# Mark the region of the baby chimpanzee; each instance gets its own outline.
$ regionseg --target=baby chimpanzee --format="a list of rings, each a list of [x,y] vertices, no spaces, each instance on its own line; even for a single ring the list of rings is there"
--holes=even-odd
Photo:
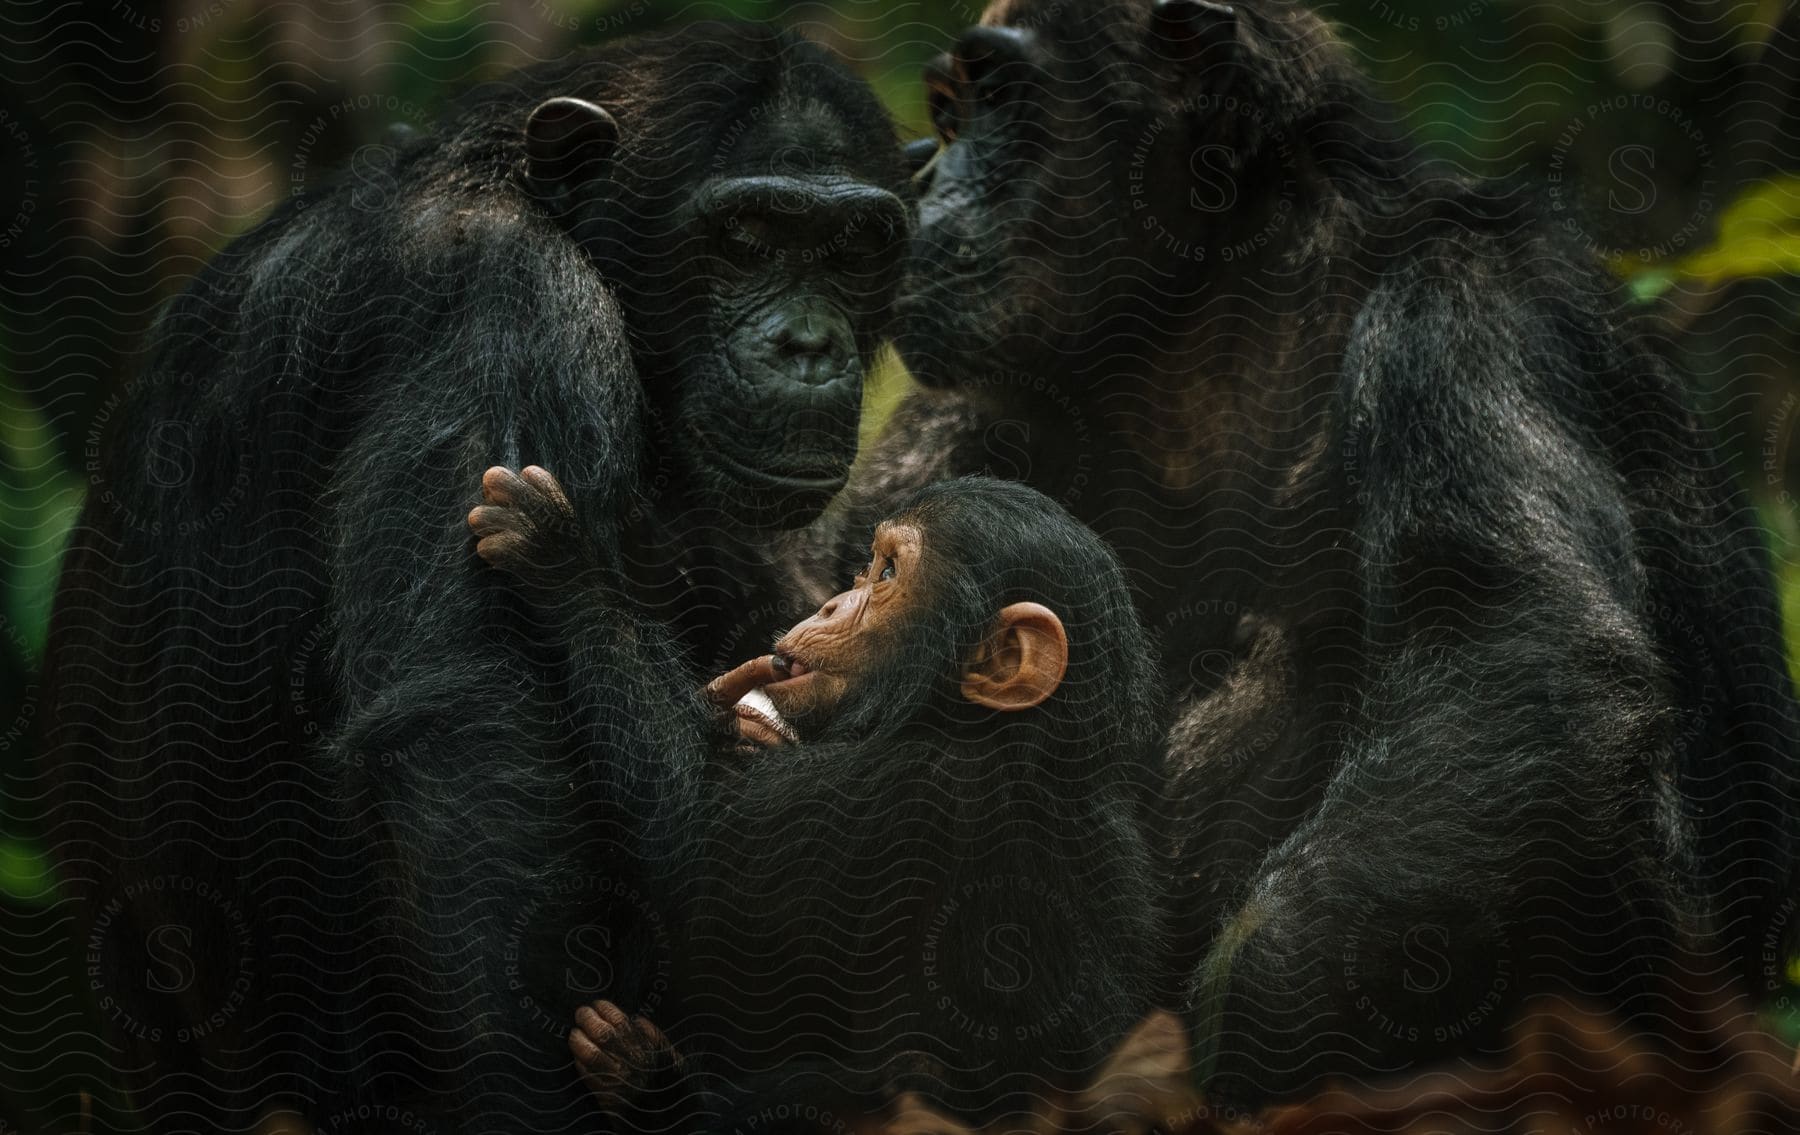
[[[876,529],[871,562],[851,587],[782,637],[771,654],[744,664],[707,687],[713,705],[730,707],[755,690],[767,701],[720,713],[730,750],[700,764],[675,829],[682,846],[670,890],[675,1004],[658,1013],[667,1033],[604,1002],[580,1008],[570,1044],[595,1095],[626,1122],[655,1129],[785,1117],[804,1128],[826,1107],[843,1119],[905,1089],[974,1120],[1015,1113],[1047,1093],[1079,1088],[1148,1006],[1156,949],[1154,875],[1144,826],[1165,724],[1154,659],[1116,560],[1100,540],[1048,498],[1019,484],[972,478],[925,487]],[[563,495],[547,472],[490,470],[471,520],[482,558],[523,578],[549,618],[569,609],[572,591],[607,585],[585,558]]]

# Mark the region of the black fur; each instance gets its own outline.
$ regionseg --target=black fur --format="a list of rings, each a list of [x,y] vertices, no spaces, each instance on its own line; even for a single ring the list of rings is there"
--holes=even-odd
[[[335,190],[290,202],[218,256],[167,312],[100,459],[98,482],[70,546],[49,648],[46,758],[51,839],[83,950],[101,949],[96,990],[137,1104],[157,1129],[246,1129],[265,1107],[299,1108],[322,1130],[561,1130],[593,1121],[564,1045],[570,1009],[596,993],[642,1007],[660,995],[668,936],[646,884],[671,842],[655,822],[702,742],[688,650],[737,616],[768,530],[812,518],[850,457],[860,372],[841,338],[820,346],[803,391],[785,395],[757,302],[838,303],[854,324],[854,354],[865,360],[879,337],[896,258],[862,244],[852,267],[775,276],[748,260],[730,269],[682,211],[709,177],[762,171],[800,142],[840,196],[817,198],[823,241],[856,226],[835,210],[859,182],[898,206],[906,174],[889,122],[866,88],[816,46],[767,28],[711,24],[608,46],[566,62],[526,70],[468,97],[434,130]],[[607,615],[580,644],[558,637],[475,561],[464,520],[484,466],[536,461],[558,470],[616,582]],[[526,176],[524,124],[534,105],[554,94],[596,101],[618,123],[619,153],[566,185]],[[185,948],[199,981],[145,986],[168,932]],[[191,477],[157,476],[169,426],[186,438]],[[745,480],[789,469],[798,481]],[[733,445],[746,473],[720,460]]]
[[[1156,886],[1144,809],[1167,719],[1153,655],[1115,558],[1093,534],[1044,496],[1018,484],[968,478],[929,487],[898,503],[893,518],[923,531],[926,589],[917,613],[887,646],[876,668],[815,740],[715,762],[684,831],[683,935],[673,965],[678,1007],[664,1024],[723,1112],[709,1129],[769,1120],[785,1104],[874,1105],[886,1090],[914,1090],[967,1117],[1022,1113],[1048,1092],[1083,1088],[1115,1044],[1151,1005],[1157,953]],[[1069,636],[1069,666],[1061,687],[1038,708],[1009,714],[969,705],[957,689],[962,666],[1006,604],[1039,601],[1060,615]]]
[[[1176,42],[1145,0],[997,0],[982,22],[1020,29],[999,82],[993,32],[973,33],[933,74],[966,77],[935,104],[955,135],[931,164],[902,305],[901,350],[921,381],[809,547],[830,573],[840,570],[865,519],[920,482],[975,471],[1022,478],[1067,504],[1117,549],[1186,707],[1170,743],[1170,850],[1176,860],[1176,984],[1213,1097],[1242,1103],[1296,1091],[1323,1075],[1373,1072],[1486,1045],[1522,994],[1555,988],[1654,1018],[1653,976],[1686,953],[1697,987],[1754,977],[1791,909],[1796,820],[1795,712],[1755,521],[1684,389],[1598,263],[1535,218],[1532,191],[1431,178],[1316,16],[1279,0],[1163,7],[1167,21],[1231,19]]]

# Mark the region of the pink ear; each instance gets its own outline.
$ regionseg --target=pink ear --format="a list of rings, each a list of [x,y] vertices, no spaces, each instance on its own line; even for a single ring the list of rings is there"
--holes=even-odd
[[[969,702],[1002,712],[1021,711],[1041,704],[1058,688],[1066,672],[1068,659],[1068,638],[1059,616],[1041,604],[1021,601],[999,611],[992,630],[965,670],[961,691]]]

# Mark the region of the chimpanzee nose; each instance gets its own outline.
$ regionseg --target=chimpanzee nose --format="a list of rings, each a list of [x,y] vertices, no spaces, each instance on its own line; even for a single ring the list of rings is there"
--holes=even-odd
[[[867,593],[859,589],[853,589],[838,594],[827,600],[807,622],[816,625],[836,623],[854,624],[859,618]]]
[[[807,385],[821,385],[831,382],[845,372],[850,361],[852,347],[842,320],[816,311],[790,311],[776,319],[768,337],[777,354],[779,365],[797,381]]]

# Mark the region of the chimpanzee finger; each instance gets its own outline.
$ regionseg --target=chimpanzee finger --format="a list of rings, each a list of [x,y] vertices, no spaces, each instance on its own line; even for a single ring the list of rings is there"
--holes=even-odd
[[[605,1045],[617,1031],[614,1024],[601,1016],[598,1010],[610,1004],[601,1000],[590,1004],[584,1004],[578,1007],[575,1014],[576,1027],[599,1045]]]
[[[576,1012],[576,1027],[570,1033],[570,1046],[578,1061],[591,1072],[621,1077],[625,1070],[624,1060],[633,1043],[628,1018],[608,1001],[597,1001],[590,1005],[580,1006]]]
[[[549,505],[562,514],[572,514],[573,510],[571,502],[557,479],[541,466],[529,465],[522,470],[520,476],[522,480],[543,495]]]
[[[523,522],[515,510],[509,507],[494,505],[479,505],[471,509],[467,517],[468,526],[479,536],[495,535],[504,532],[515,532],[523,530]]]
[[[787,740],[774,726],[760,715],[744,706],[734,706],[737,722],[737,734],[740,741],[758,748],[769,748],[778,747],[785,744]]]
[[[632,1031],[631,1019],[614,1003],[604,1000],[598,1000],[592,1003],[590,1011],[606,1025],[614,1036],[623,1037],[629,1036]],[[578,1009],[578,1021],[582,1015]]]
[[[482,479],[483,496],[487,503],[504,506],[514,505],[532,492],[532,487],[509,468],[497,465],[485,470]]]
[[[577,1027],[570,1030],[568,1041],[570,1052],[583,1072],[591,1076],[616,1077],[620,1071],[616,1058],[605,1049],[595,1043],[593,1039]]]
[[[773,654],[755,658],[712,680],[705,688],[704,694],[714,705],[727,706],[735,704],[745,693],[782,679],[782,675],[774,669]]]
[[[504,531],[479,538],[476,547],[477,556],[490,565],[503,565],[512,563],[522,558],[524,548],[528,546],[528,540],[522,533]]]

